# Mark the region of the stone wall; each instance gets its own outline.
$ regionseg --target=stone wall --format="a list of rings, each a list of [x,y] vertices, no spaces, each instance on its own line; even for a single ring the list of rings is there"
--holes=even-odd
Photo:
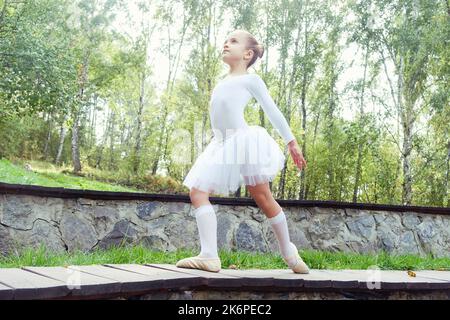
[[[4,254],[11,252],[14,248],[37,247],[42,243],[54,251],[91,250],[98,247],[104,249],[113,245],[126,244],[142,244],[152,249],[172,251],[178,248],[190,248],[199,249],[199,241],[195,217],[190,203],[135,200],[94,200],[82,198],[61,198],[15,194],[0,194],[0,251]],[[299,249],[314,249],[366,253],[373,253],[384,250],[394,254],[412,253],[423,256],[429,253],[437,257],[450,256],[450,215],[410,212],[398,212],[352,209],[344,208],[340,209],[317,207],[287,207],[283,207],[287,217],[291,238]],[[237,205],[235,206],[214,204],[218,221],[218,248],[263,252],[278,251],[276,240],[267,220],[258,207]]]

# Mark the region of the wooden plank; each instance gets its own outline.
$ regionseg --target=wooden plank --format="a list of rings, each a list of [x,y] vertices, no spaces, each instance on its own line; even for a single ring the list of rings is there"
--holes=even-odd
[[[260,275],[264,275],[268,282],[272,281],[272,285],[283,287],[295,287],[297,288],[303,286],[313,288],[322,288],[331,287],[332,282],[329,276],[321,270],[310,270],[310,274],[297,274],[288,269],[270,270],[256,270],[252,269]],[[240,273],[232,271],[237,271],[239,270],[227,269],[222,269],[220,272],[216,273],[193,269],[182,268],[178,268],[172,265],[166,264],[155,264],[151,266],[159,267],[180,272],[185,272],[202,276],[208,279],[207,286],[223,286],[234,287],[237,283],[240,286],[258,286],[259,277],[252,277],[250,272]],[[227,278],[229,277],[234,277],[235,279]]]
[[[14,296],[14,289],[5,285],[0,283],[0,300],[12,300]]]
[[[82,266],[71,266],[71,268],[53,266],[51,267],[23,267],[22,269],[26,270],[51,278],[62,281],[70,291],[69,296],[86,296],[119,292],[121,286],[120,282],[83,272],[78,268]]]
[[[413,271],[419,276],[425,278],[430,278],[438,280],[441,280],[445,282],[450,282],[450,271],[446,271],[428,270],[420,270],[416,271]]]
[[[386,270],[373,270],[369,269],[365,270],[347,269],[344,271],[348,274],[353,274],[362,278],[358,286],[362,289],[372,289],[395,290],[406,289],[405,278],[399,279],[394,275],[385,273]]]
[[[85,273],[104,278],[112,280],[119,283],[120,285],[117,292],[127,293],[134,292],[138,292],[159,289],[163,286],[163,280],[145,275],[140,274],[128,271],[115,268],[108,267],[103,265],[83,265],[81,266],[76,266],[79,270]]]
[[[368,274],[358,273],[349,273],[345,270],[321,270],[327,275],[328,275],[332,282],[331,285],[334,288],[359,288],[361,282],[366,282],[368,278]]]
[[[331,288],[332,286],[332,280],[331,280],[329,275],[325,273],[325,271],[324,270],[316,269],[310,269],[310,273],[306,274],[296,274],[296,276],[299,276],[304,277],[304,282],[303,286],[306,288]]]
[[[308,274],[297,274],[289,269],[244,269],[240,270],[230,269],[223,269],[219,272],[229,275],[238,275],[246,280],[245,285],[252,286],[267,286],[298,289],[304,286],[305,279],[308,279]],[[309,275],[309,279],[322,288],[323,285],[323,277],[318,278],[314,276]],[[317,273],[313,269],[312,273]]]
[[[391,281],[397,281],[405,283],[405,289],[443,289],[448,288],[447,284],[441,280],[439,280],[428,278],[422,278],[416,274],[416,277],[412,277],[407,274],[407,271],[393,270],[394,271],[388,270],[381,270],[382,277],[381,275],[382,283],[382,289],[386,282]]]
[[[290,288],[297,289],[303,287],[304,285],[306,274],[295,274],[292,270],[288,269],[273,269],[271,270],[265,270],[269,276],[273,277],[273,284],[275,287]]]
[[[203,285],[204,278],[194,275],[167,270],[146,265],[134,264],[105,264],[105,266],[118,269],[145,275],[150,278],[159,279],[161,280],[161,288],[168,289],[173,289],[187,287],[195,287]]]
[[[0,282],[5,285],[14,289],[14,295],[13,299],[25,300],[26,299],[45,299],[63,296],[67,295],[70,291],[67,287],[64,282],[50,278],[25,270],[18,268],[2,268],[0,271]]]
[[[354,280],[358,282],[354,287],[355,288],[370,290],[375,289],[381,289],[381,277],[382,273],[378,274],[378,270],[364,269],[360,270],[356,269],[343,269],[339,270],[326,270],[327,273],[330,273],[330,276],[334,276],[333,281],[337,281],[334,279],[343,279]],[[394,282],[395,283],[387,282],[383,284],[383,289],[396,288],[405,288],[406,286],[400,283]],[[380,278],[377,276],[380,275]]]
[[[189,274],[197,276],[204,278],[203,283],[209,287],[213,287],[236,288],[242,286],[242,278],[223,274],[220,272],[210,272],[202,270],[196,269],[183,268],[179,268],[174,265],[170,264],[146,264],[146,265],[157,268]]]
[[[242,286],[263,287],[274,287],[274,279],[271,273],[266,270],[254,269],[247,269],[243,270],[233,269],[222,269],[219,273],[230,276],[238,277],[242,279]]]
[[[443,289],[447,288],[447,284],[441,280],[419,277],[421,276],[412,277],[407,274],[407,271],[397,270],[379,270],[377,274],[377,270],[373,270],[372,273],[368,273],[370,270],[350,270],[350,269],[345,272],[350,273],[363,273],[372,276],[368,279],[369,283],[369,288],[373,288],[375,285],[379,289],[398,290],[403,289]],[[368,282],[360,282],[360,288],[368,288]],[[379,282],[379,288],[377,283]]]
[[[446,281],[441,279],[437,279],[433,277],[429,276],[421,276],[425,274],[423,273],[414,272],[416,273],[416,277],[412,277],[408,276],[412,281],[409,281],[410,285],[407,285],[407,287],[416,288],[421,288],[419,284],[421,283],[419,282],[426,283],[427,283],[427,286],[431,289],[450,289],[450,281]],[[406,274],[406,271],[403,272]],[[417,280],[417,284],[415,283]]]
[[[297,287],[315,288],[324,288],[331,287],[332,283],[330,276],[326,274],[323,270],[315,269],[310,269],[310,272],[307,274],[294,273],[291,269],[275,269],[271,270],[267,270],[274,279],[274,286],[293,287]]]
[[[347,288],[397,290],[420,289],[450,289],[450,272],[429,270],[423,270],[415,271],[416,277],[409,276],[407,271],[393,270],[350,269],[334,270],[325,270],[311,269],[309,274],[296,274],[288,269],[267,270],[253,269],[236,270],[232,269],[223,269],[217,273],[194,269],[180,268],[170,264],[106,264],[102,265],[93,265],[61,267],[37,267],[7,268],[0,269],[0,299],[39,299],[64,298],[122,293],[143,292],[150,290],[166,289],[196,288],[205,286],[213,288],[267,288],[275,290],[279,288],[289,288],[295,290],[301,288]]]
[[[330,287],[347,288],[351,286],[357,287],[358,282],[354,280],[349,281],[339,280],[335,286],[333,286],[333,281],[332,276],[323,270],[315,269],[310,269],[310,274],[298,274],[289,269],[276,269],[268,270],[250,269],[242,270],[224,269],[219,272],[229,275],[237,275],[247,279],[246,285],[255,285],[261,279],[266,279],[274,287],[279,287],[297,289],[302,287],[313,288],[325,288]]]

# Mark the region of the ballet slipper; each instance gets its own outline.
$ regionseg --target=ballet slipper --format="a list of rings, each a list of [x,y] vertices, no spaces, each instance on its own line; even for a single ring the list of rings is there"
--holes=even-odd
[[[301,258],[295,245],[291,242],[291,246],[294,253],[293,255],[287,257],[283,257],[285,262],[288,264],[289,268],[293,270],[295,274],[296,273],[308,274],[309,273],[309,269],[305,262]],[[294,264],[287,262],[292,260],[294,257],[296,261],[293,263]]]
[[[176,267],[183,268],[198,269],[211,272],[219,272],[221,269],[221,262],[220,258],[204,258],[197,256],[193,257],[191,257],[182,259],[180,260],[176,263]]]

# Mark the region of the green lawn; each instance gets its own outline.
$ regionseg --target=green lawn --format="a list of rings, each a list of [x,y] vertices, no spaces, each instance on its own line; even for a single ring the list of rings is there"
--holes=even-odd
[[[64,170],[68,170],[69,168],[55,166],[46,162],[38,161],[18,161],[18,164],[14,164],[10,161],[6,159],[0,159],[0,181],[5,183],[18,184],[35,185],[53,187],[62,187],[70,189],[83,189],[107,191],[130,192],[142,192],[144,191],[107,183],[100,182],[89,178],[72,175],[61,172]],[[24,168],[24,163],[30,163],[33,170],[32,172],[28,171]]]
[[[127,264],[162,263],[175,264],[179,259],[199,254],[192,250],[179,250],[172,252],[166,252],[150,250],[143,245],[113,247],[107,250],[94,250],[90,252],[77,251],[72,253],[54,253],[42,246],[36,249],[26,248],[19,252],[6,256],[0,256],[0,267],[45,266],[56,266],[102,264]],[[450,258],[437,258],[408,255],[395,256],[382,252],[376,255],[369,255],[311,250],[299,250],[300,254],[305,262],[313,269],[367,269],[375,266],[383,270],[445,270],[450,271]],[[220,254],[223,269],[234,265],[239,269],[283,269],[287,267],[278,252],[271,253],[251,253],[243,251],[227,251],[221,250]]]

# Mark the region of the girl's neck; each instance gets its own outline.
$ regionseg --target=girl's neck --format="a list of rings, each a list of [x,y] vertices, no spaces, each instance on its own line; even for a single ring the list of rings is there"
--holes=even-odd
[[[247,69],[235,68],[237,69],[230,69],[229,73],[228,74],[229,76],[233,76],[247,74],[249,73]]]
[[[246,72],[242,73],[228,73],[228,77],[229,75],[230,77],[242,75],[249,74],[249,72]]]

